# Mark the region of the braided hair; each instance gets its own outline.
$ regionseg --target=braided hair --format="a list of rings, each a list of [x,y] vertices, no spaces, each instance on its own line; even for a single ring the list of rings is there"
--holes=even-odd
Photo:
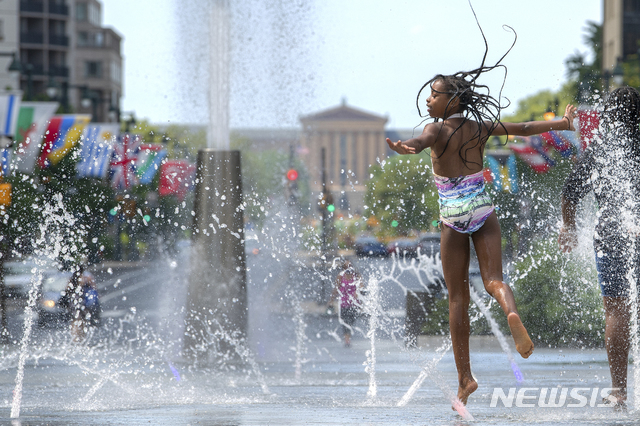
[[[618,145],[625,145],[624,149],[629,149],[634,156],[640,159],[640,94],[636,88],[625,86],[613,90],[607,97],[602,108],[602,119],[600,131],[603,137],[600,141],[611,147]]]
[[[473,118],[476,128],[474,135],[463,143],[459,150],[459,155],[465,165],[478,163],[467,159],[467,152],[485,144],[489,135],[499,126],[504,127],[500,121],[501,111],[509,106],[509,101],[504,107],[500,102],[502,91],[507,73],[507,67],[501,63],[514,46],[518,36],[512,27],[506,25],[502,27],[514,33],[514,41],[505,54],[492,66],[485,65],[488,51],[488,43],[471,4],[469,3],[485,44],[485,50],[481,65],[477,68],[470,71],[461,71],[451,75],[438,74],[425,83],[419,91],[416,100],[416,106],[421,117],[425,117],[420,108],[419,100],[422,93],[427,86],[437,93],[445,93],[451,97],[445,109],[445,118],[449,113],[449,108],[453,101],[459,99],[459,111],[465,113],[462,121],[451,134],[442,152],[437,158],[441,157],[445,152],[452,136],[469,120]],[[478,82],[479,76],[498,68],[504,70],[503,82],[497,98],[493,97],[488,86]],[[440,92],[433,89],[433,83],[440,82],[445,92]],[[486,121],[492,123],[487,126]]]
[[[614,89],[608,96],[604,104],[602,115],[603,123],[607,129],[613,131],[621,130],[630,135],[636,135],[639,133],[640,115],[640,93],[634,88],[626,86]]]

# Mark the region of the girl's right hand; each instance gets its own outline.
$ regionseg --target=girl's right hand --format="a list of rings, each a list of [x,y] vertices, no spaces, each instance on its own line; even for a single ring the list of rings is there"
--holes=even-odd
[[[393,142],[388,138],[386,138],[386,141],[391,149],[396,152],[400,154],[413,154],[417,153],[415,148],[404,145],[401,140],[396,141],[398,142]]]

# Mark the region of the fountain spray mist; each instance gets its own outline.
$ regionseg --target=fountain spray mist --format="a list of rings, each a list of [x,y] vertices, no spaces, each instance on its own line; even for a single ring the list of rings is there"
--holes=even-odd
[[[524,380],[523,375],[515,360],[512,352],[507,342],[505,337],[489,310],[483,302],[480,297],[471,285],[469,289],[471,298],[477,306],[488,322],[493,333],[497,338],[502,349],[506,354],[511,366],[513,372],[518,383],[522,383]]]
[[[83,230],[74,227],[75,218],[66,212],[60,193],[53,196],[50,204],[45,205],[43,220],[39,227],[39,238],[34,242],[37,266],[32,276],[27,305],[24,312],[23,336],[20,345],[20,354],[16,377],[10,416],[12,418],[18,418],[20,414],[25,363],[28,356],[30,339],[35,313],[35,307],[40,285],[43,278],[43,271],[46,262],[55,262],[61,255],[67,260],[71,260],[80,255],[78,248],[68,242],[73,240],[70,235],[81,241]]]

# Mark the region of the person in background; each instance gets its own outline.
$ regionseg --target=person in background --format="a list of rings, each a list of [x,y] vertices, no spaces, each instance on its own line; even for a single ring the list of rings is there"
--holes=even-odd
[[[334,287],[328,305],[331,306],[335,300],[339,300],[339,318],[342,325],[343,335],[345,347],[350,347],[352,331],[354,324],[362,309],[362,305],[359,294],[364,286],[363,278],[356,270],[353,264],[349,261],[342,261],[339,267],[339,271],[336,277]]]

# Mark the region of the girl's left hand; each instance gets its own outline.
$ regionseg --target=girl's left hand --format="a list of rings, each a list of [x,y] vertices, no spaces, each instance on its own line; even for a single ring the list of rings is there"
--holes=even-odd
[[[569,127],[568,130],[575,131],[574,123],[573,123],[576,116],[577,109],[574,105],[570,104],[569,103],[566,107],[565,112],[563,119],[566,117],[569,123]]]

